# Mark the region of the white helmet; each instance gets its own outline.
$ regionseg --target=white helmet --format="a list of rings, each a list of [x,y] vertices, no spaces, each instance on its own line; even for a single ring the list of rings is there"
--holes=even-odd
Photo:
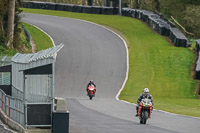
[[[144,93],[149,93],[149,89],[148,88],[144,88]]]

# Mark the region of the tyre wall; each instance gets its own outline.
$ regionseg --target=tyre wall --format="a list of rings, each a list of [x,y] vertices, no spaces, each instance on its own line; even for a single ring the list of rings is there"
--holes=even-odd
[[[170,22],[161,16],[151,11],[149,11],[137,9],[123,8],[122,11],[122,15],[125,16],[136,18],[141,20],[147,23],[150,27],[156,31],[161,35],[169,37],[171,41],[172,41],[175,46],[180,47],[187,47],[191,46],[191,45],[188,40],[182,32],[177,28],[175,26],[172,22]]]
[[[117,8],[109,7],[93,6],[85,6],[81,5],[65,4],[58,3],[44,2],[39,2],[31,1],[29,2],[23,2],[22,7],[26,8],[41,9],[55,10],[64,11],[77,12],[82,13],[99,14],[112,15],[117,14],[119,13],[119,9]]]

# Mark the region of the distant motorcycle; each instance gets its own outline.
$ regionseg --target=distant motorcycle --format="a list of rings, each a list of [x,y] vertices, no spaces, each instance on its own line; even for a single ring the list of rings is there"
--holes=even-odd
[[[87,92],[88,92],[89,99],[92,100],[92,99],[95,95],[95,91],[96,93],[95,89],[96,90],[94,85],[89,85],[88,88]]]
[[[147,119],[150,118],[151,118],[152,104],[151,100],[146,98],[144,100],[143,98],[139,105],[138,116],[139,114],[140,124],[146,124]]]

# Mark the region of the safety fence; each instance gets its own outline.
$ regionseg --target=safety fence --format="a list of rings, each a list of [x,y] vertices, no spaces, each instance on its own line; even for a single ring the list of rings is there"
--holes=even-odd
[[[24,126],[24,103],[22,99],[15,98],[5,94],[1,89],[0,87],[0,108],[8,117],[17,122],[23,126]]]
[[[101,14],[110,15],[117,14],[119,13],[119,9],[117,8],[110,7],[94,6],[75,5],[71,4],[54,3],[48,2],[40,2],[30,1],[28,2],[23,2],[22,7],[26,8],[41,9],[57,10],[64,11],[74,12],[83,13],[97,14]]]
[[[126,16],[139,19],[147,23],[150,27],[156,31],[161,35],[163,35],[169,37],[174,44],[175,46],[180,47],[187,47],[191,46],[190,42],[188,40],[182,32],[177,28],[175,26],[173,23],[162,17],[162,16],[151,11],[149,11],[137,9],[123,8],[122,11],[122,15],[125,16]]]

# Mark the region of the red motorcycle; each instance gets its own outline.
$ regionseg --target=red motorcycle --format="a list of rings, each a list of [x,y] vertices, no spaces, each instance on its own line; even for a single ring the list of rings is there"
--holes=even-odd
[[[139,105],[138,116],[139,114],[140,124],[146,124],[147,119],[150,118],[151,118],[152,104],[151,100],[147,98],[144,99],[143,98]]]
[[[87,89],[88,95],[90,99],[91,101],[92,99],[95,95],[96,90],[94,85],[89,85]]]

